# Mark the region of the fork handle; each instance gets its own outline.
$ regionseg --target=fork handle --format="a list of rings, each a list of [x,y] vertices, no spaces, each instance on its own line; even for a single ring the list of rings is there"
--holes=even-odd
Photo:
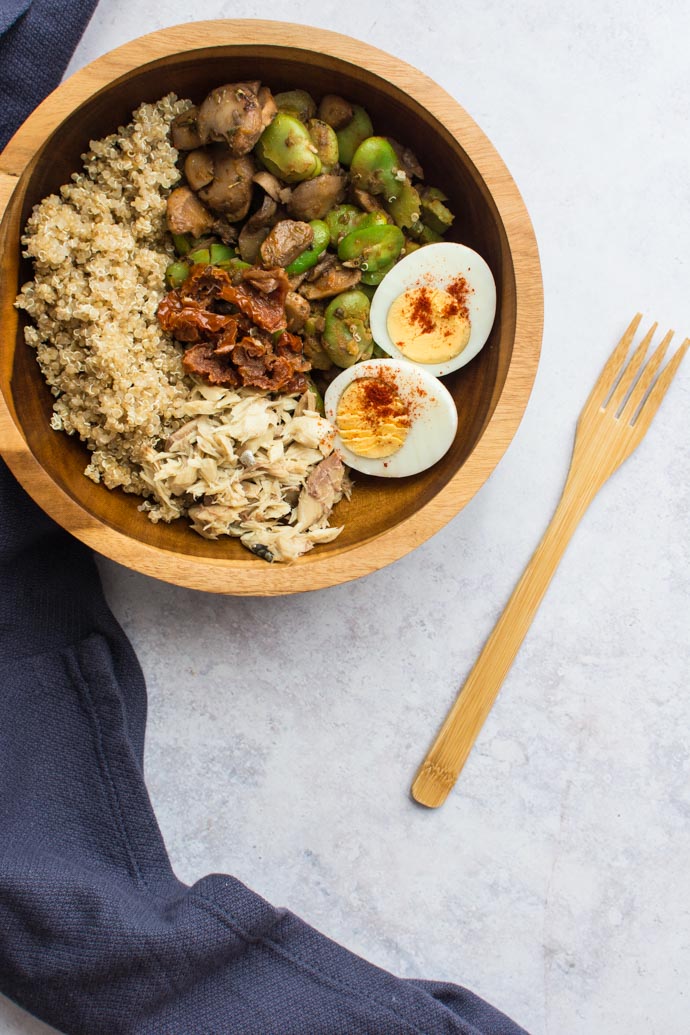
[[[442,804],[453,786],[495,701],[503,681],[513,662],[573,533],[596,491],[593,486],[569,479],[553,517],[540,542],[445,720],[412,785],[411,794],[418,802],[432,808]]]

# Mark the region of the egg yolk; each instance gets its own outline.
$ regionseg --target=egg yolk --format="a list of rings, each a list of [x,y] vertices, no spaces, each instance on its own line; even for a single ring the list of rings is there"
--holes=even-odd
[[[407,436],[410,425],[410,414],[409,407],[400,396],[394,384],[386,380],[368,377],[362,377],[352,381],[343,392],[338,402],[336,417],[336,422],[343,444],[352,452],[360,456],[371,458],[382,458],[390,456],[399,450]]]
[[[471,326],[466,304],[467,284],[464,278],[458,278],[446,290],[434,287],[420,286],[399,295],[390,306],[387,317],[387,329],[392,340],[404,356],[412,361],[424,364],[442,363],[455,358],[466,346],[470,338]]]

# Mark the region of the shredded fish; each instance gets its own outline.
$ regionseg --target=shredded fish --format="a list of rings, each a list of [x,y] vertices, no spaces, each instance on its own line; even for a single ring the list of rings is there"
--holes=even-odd
[[[305,507],[313,474],[328,457],[329,469],[343,467],[339,457],[333,453],[334,433],[331,424],[312,409],[303,409],[304,396],[271,397],[248,389],[224,389],[196,382],[182,408],[189,419],[168,438],[161,449],[150,448],[141,459],[141,477],[151,496],[141,506],[153,521],[170,521],[187,513],[195,532],[212,540],[224,535],[238,537],[243,545],[259,556],[279,562],[292,561],[318,543],[332,541],[342,529],[327,525],[332,507],[351,490],[343,468],[338,490],[320,506],[309,511],[309,520],[305,523]]]

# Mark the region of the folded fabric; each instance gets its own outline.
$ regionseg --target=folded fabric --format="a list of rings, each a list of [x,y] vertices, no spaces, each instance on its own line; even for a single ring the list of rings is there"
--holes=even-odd
[[[105,602],[93,557],[85,547],[62,531],[30,501],[0,460],[0,991],[68,1035],[442,1035],[519,1035],[521,1028],[471,993],[455,985],[398,979],[338,946],[287,911],[274,908],[231,876],[210,875],[188,888],[174,877],[144,783],[143,762],[146,698],[144,679],[133,650]],[[56,83],[94,5],[86,0],[58,4],[2,0],[0,62],[3,90],[11,83],[11,104],[1,112],[0,134],[6,141],[20,119]]]
[[[286,911],[275,909],[232,877],[212,874],[188,889],[172,873],[143,780],[142,766],[146,703],[144,680],[132,648],[106,605],[92,556],[82,545],[62,532],[29,500],[0,461],[0,977],[0,991],[61,1030],[78,1035],[379,1035],[450,1033],[516,1035],[521,1029],[472,994],[454,985],[400,980],[349,953]]]
[[[2,100],[2,111],[0,115],[0,149],[4,147],[12,134],[28,114],[59,82],[66,66],[96,6],[96,0],[0,0],[0,96]]]
[[[2,0],[0,7],[0,36],[5,34],[10,27],[26,12],[31,5],[31,0]]]

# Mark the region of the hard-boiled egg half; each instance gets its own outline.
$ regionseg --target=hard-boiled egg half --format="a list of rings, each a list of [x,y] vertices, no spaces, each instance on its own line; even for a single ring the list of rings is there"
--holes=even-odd
[[[371,304],[370,323],[374,340],[384,352],[395,358],[411,361],[436,377],[441,377],[454,371],[474,358],[488,339],[494,321],[496,308],[496,289],[493,276],[485,260],[472,249],[458,243],[443,242],[423,246],[407,255],[388,272],[377,288]]]
[[[449,449],[455,437],[458,419],[453,397],[438,379],[413,363],[391,359],[374,359],[361,362],[344,370],[329,386],[325,395],[325,414],[336,430],[335,446],[348,466],[365,474],[393,478],[417,474],[436,463]]]

